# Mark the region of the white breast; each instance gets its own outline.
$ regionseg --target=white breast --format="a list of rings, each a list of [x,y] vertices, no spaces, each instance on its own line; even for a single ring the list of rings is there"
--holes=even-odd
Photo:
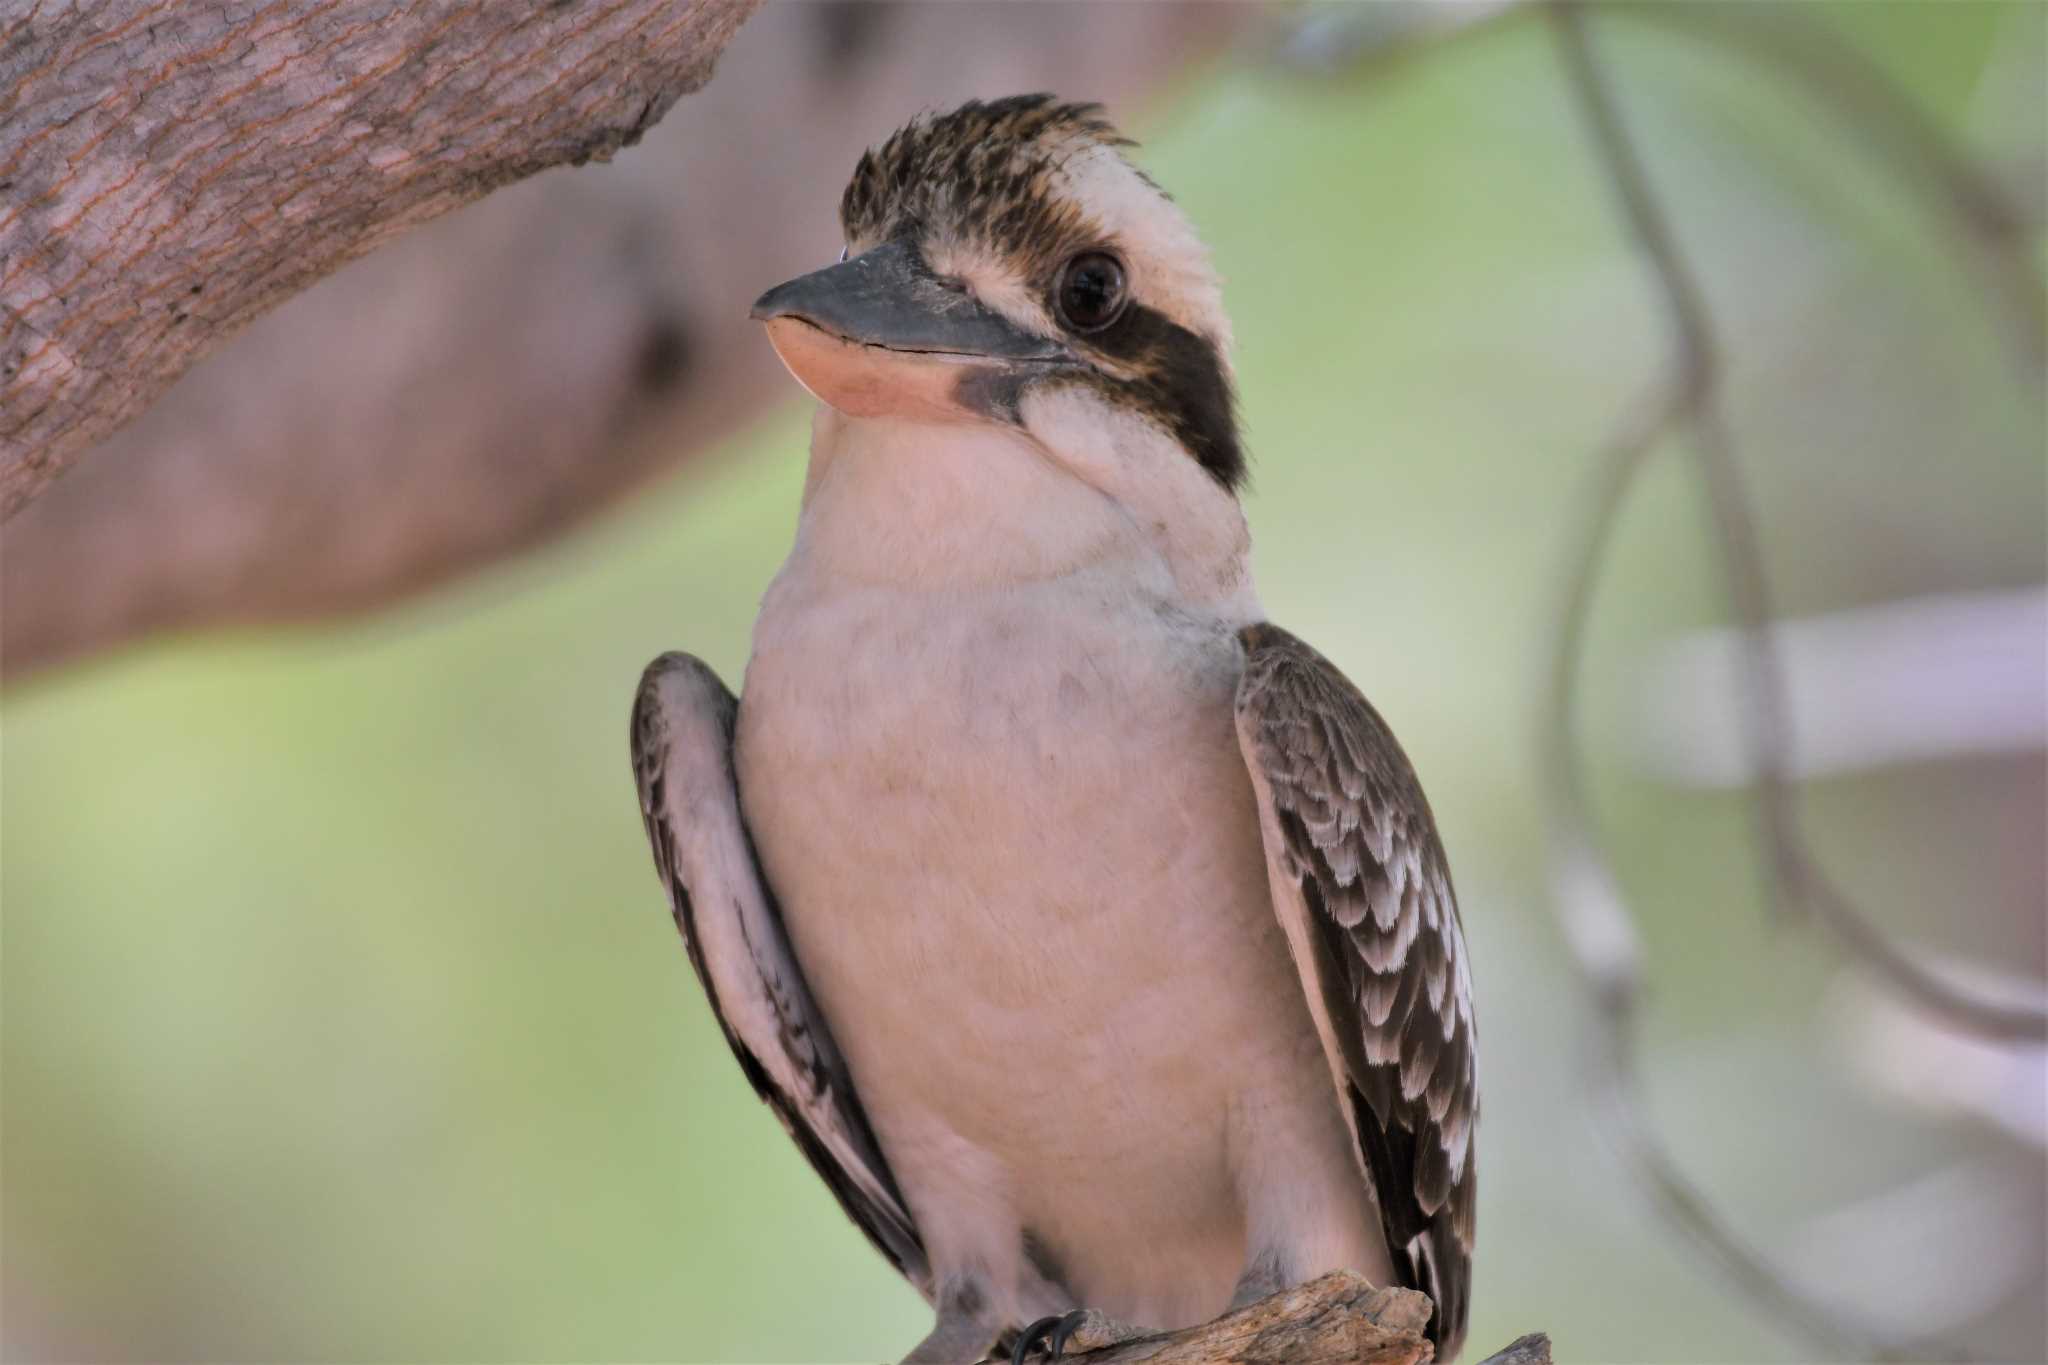
[[[742,699],[738,777],[747,818],[803,967],[850,1063],[860,1096],[938,1267],[971,1263],[1001,1279],[1023,1231],[1056,1250],[1071,1289],[1105,1312],[1163,1326],[1209,1317],[1224,1305],[1245,1253],[1233,1147],[1246,1103],[1266,1109],[1275,1093],[1301,1094],[1322,1128],[1333,1110],[1326,1068],[1269,898],[1254,798],[1233,731],[1232,702],[1241,660],[1233,620],[1177,606],[1159,557],[1111,503],[1012,452],[980,471],[934,466],[953,450],[840,456],[813,492],[797,548],[764,602]],[[978,523],[982,564],[1054,565],[1053,574],[990,571],[970,582],[931,559],[962,517]],[[917,537],[918,508],[951,497],[950,523]],[[1005,518],[1036,517],[1049,507],[1061,516],[996,546]],[[967,472],[982,478],[973,494],[945,488]],[[874,539],[892,539],[894,559],[872,552]]]

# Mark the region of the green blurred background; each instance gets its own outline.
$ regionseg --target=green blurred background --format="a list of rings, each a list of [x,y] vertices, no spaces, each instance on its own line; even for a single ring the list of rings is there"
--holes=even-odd
[[[0,708],[4,1030],[4,1341],[10,1359],[826,1361],[894,1358],[923,1332],[927,1312],[852,1230],[732,1064],[688,969],[648,863],[625,757],[625,710],[641,665],[666,647],[698,652],[738,684],[754,607],[791,536],[805,455],[807,410],[793,386],[786,408],[585,534],[398,611],[338,628],[179,639],[11,688]],[[1426,779],[1456,867],[1481,1000],[1483,1175],[1473,1345],[1546,1328],[1564,1360],[1792,1360],[1806,1351],[1699,1269],[1637,1199],[1582,1113],[1583,1004],[1547,910],[1535,701],[1572,511],[1600,438],[1660,370],[1660,311],[1590,155],[1541,16],[1521,15],[1369,75],[1315,81],[1242,57],[1200,73],[1140,120],[1143,163],[1201,225],[1227,278],[1255,481],[1248,502],[1267,609],[1340,662],[1391,719]],[[1819,108],[1729,57],[1622,18],[1599,35],[1729,340],[1733,413],[1788,612],[2048,580],[2048,476],[2038,392],[2014,383],[1997,327],[1941,225]],[[1641,913],[1655,988],[1647,1065],[1655,1107],[1682,1156],[1760,1243],[1783,1249],[1826,1212],[1958,1164],[2000,1172],[2039,1229],[2038,1150],[1876,1095],[1846,1069],[1827,1003],[1839,959],[1810,929],[1763,923],[1741,805],[1637,777],[1626,734],[1643,648],[1722,613],[1689,471],[1668,458],[1640,490],[1601,594],[1587,714],[1604,814]],[[1818,784],[1813,822],[1832,863],[1902,934],[2025,975],[2044,967],[2039,754],[1920,765]],[[1992,165],[2034,166],[2043,143],[2043,8],[2033,4],[1863,4],[1818,13]],[[2039,1237],[2012,1252],[2036,1267],[1980,1330],[1992,1354],[2042,1358]],[[1942,1242],[1909,1236],[1862,1267],[1884,1298]],[[839,186],[819,185],[816,210],[827,234]]]

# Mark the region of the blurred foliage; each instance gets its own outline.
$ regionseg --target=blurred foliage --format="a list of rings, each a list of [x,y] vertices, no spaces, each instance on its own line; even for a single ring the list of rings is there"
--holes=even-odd
[[[4,1301],[8,1358],[355,1360],[891,1359],[923,1331],[926,1310],[862,1243],[732,1066],[679,949],[646,858],[625,760],[625,708],[642,663],[670,646],[700,652],[737,684],[754,606],[790,537],[804,462],[805,416],[795,399],[781,416],[588,535],[403,612],[347,628],[177,642],[16,690],[4,700],[4,843]],[[1633,1200],[1580,1115],[1574,1054],[1584,1023],[1545,912],[1532,701],[1567,518],[1591,449],[1660,364],[1659,314],[1571,110],[1540,18],[1522,16],[1360,79],[1308,82],[1243,63],[1192,84],[1141,154],[1204,229],[1228,278],[1256,484],[1249,500],[1267,609],[1341,662],[1391,718],[1426,778],[1456,864],[1481,994],[1485,1120],[1475,1346],[1545,1327],[1569,1360],[1786,1360],[1799,1352],[1703,1278]],[[1600,36],[1730,339],[1735,409],[1788,609],[1809,610],[1931,589],[2044,580],[2042,433],[1939,226],[1811,104],[1728,58],[1618,18]],[[1655,959],[1655,1098],[1682,1151],[1760,1236],[1985,1142],[1854,1094],[1812,1023],[1832,955],[1808,934],[1761,924],[1739,806],[1636,784],[1610,744],[1602,789]],[[1971,840],[2042,805],[2039,765],[1933,773],[1945,817],[1909,798],[1928,774],[1837,783],[1818,794],[1817,823],[1863,886],[1913,935],[2040,970],[2039,886]],[[1953,130],[2002,152],[2040,153],[2042,12],[2038,6],[1894,4],[1823,11]],[[1688,471],[1673,460],[1641,492],[1601,602],[1593,735],[1628,705],[1632,649],[1720,612]],[[2032,82],[1987,96],[2017,49]],[[1937,908],[1894,887],[1959,889]]]

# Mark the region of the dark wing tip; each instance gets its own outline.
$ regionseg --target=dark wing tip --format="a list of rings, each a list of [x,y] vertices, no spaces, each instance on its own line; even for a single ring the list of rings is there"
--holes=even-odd
[[[1436,1309],[1426,1330],[1440,1361],[1449,1361],[1461,1347],[1469,1323],[1470,1263],[1468,1250],[1453,1245],[1447,1224],[1440,1218],[1406,1256],[1420,1288],[1430,1297]]]

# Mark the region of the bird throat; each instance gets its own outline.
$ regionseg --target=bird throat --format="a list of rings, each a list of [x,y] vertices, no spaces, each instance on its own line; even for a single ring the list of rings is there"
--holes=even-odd
[[[857,582],[938,589],[1000,586],[1054,578],[1127,560],[1134,574],[1168,583],[1157,549],[1113,499],[1066,470],[1020,429],[995,423],[920,422],[897,417],[855,418],[825,407],[816,419],[809,475],[795,553],[814,570]]]

